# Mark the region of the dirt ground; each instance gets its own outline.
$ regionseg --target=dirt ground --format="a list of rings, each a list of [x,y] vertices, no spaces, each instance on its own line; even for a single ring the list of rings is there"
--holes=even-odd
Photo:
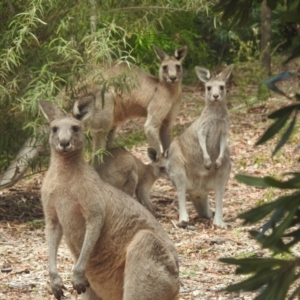
[[[273,94],[267,101],[258,103],[250,107],[242,102],[236,103],[232,100],[238,91],[231,90],[227,96],[230,102],[231,126],[229,142],[233,167],[224,200],[224,218],[229,226],[227,230],[214,227],[211,221],[197,218],[193,205],[188,201],[188,208],[191,219],[191,225],[184,229],[177,226],[178,214],[177,192],[168,180],[161,179],[156,182],[151,195],[152,201],[156,208],[157,218],[167,232],[176,246],[179,255],[181,286],[179,300],[205,300],[254,299],[255,293],[229,294],[222,291],[227,285],[240,281],[244,277],[236,275],[234,267],[220,263],[218,259],[222,257],[247,257],[253,255],[261,257],[267,255],[267,251],[261,250],[259,246],[248,234],[249,226],[243,226],[237,215],[242,212],[272,199],[280,193],[276,190],[250,187],[235,181],[234,175],[240,173],[256,176],[275,175],[298,169],[297,156],[293,151],[297,143],[297,132],[292,137],[291,142],[282,149],[277,156],[271,157],[276,140],[270,142],[258,148],[255,143],[270,123],[266,116],[272,111],[292,102]],[[54,299],[50,292],[47,265],[47,248],[45,240],[43,216],[40,200],[40,188],[44,173],[40,173],[20,182],[11,189],[0,190],[0,300],[9,299],[13,300],[30,299]],[[203,92],[198,88],[185,88],[182,108],[176,124],[175,130],[184,130],[199,114],[203,105]],[[58,268],[66,286],[65,299],[81,299],[72,288],[70,280],[73,262],[68,249],[63,241],[59,248],[58,259]],[[142,160],[147,161],[146,152],[146,143],[135,146],[131,151]],[[134,126],[141,126],[142,122],[140,121],[128,122],[120,129],[119,134],[129,131]],[[214,210],[214,194],[210,198],[211,206]]]

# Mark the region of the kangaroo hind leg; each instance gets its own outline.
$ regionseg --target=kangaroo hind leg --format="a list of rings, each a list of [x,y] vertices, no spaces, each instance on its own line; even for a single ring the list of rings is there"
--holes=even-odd
[[[166,243],[149,230],[142,230],[137,233],[127,248],[124,278],[124,289],[123,300],[175,300],[179,290],[179,269],[176,254],[171,252],[164,243]]]

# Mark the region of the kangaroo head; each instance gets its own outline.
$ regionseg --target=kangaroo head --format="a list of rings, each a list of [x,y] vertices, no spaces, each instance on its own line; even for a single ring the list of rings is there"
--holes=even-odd
[[[154,50],[158,58],[161,62],[160,68],[159,71],[159,77],[160,81],[168,82],[172,83],[181,82],[182,78],[182,61],[185,57],[187,53],[187,46],[179,47],[181,48],[176,49],[174,54],[173,56],[169,56],[155,45],[153,45]]]
[[[168,176],[166,170],[166,160],[163,156],[159,157],[155,149],[151,148],[148,148],[147,151],[149,159],[150,157],[152,167],[153,169],[153,173],[156,178],[162,177],[168,179]]]
[[[84,133],[80,121],[76,119],[69,115],[66,115],[53,105],[51,103],[41,100],[39,103],[40,108],[45,117],[50,124],[50,136],[49,141],[51,149],[59,153],[67,153],[78,150],[82,150],[84,146]]]
[[[226,82],[228,79],[230,75],[234,65],[232,63],[216,76],[211,76],[211,74],[209,70],[205,68],[196,66],[195,69],[196,72],[198,77],[201,81],[205,83],[205,97],[206,101],[212,102],[215,103],[219,103],[226,99]]]

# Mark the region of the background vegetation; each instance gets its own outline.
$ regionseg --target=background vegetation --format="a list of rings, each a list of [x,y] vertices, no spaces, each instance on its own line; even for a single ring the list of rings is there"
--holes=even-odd
[[[254,4],[250,10],[248,26],[243,28],[230,28],[230,20],[221,20],[222,13],[215,11],[214,6],[218,1],[191,0],[181,1],[173,0],[167,1],[106,1],[102,2],[70,0],[65,1],[57,0],[51,1],[33,0],[17,1],[6,0],[0,2],[0,34],[1,38],[0,57],[0,129],[2,133],[0,139],[0,173],[7,167],[23,143],[36,129],[39,122],[37,99],[53,99],[65,85],[71,92],[75,82],[79,80],[89,67],[119,59],[132,61],[155,74],[157,70],[157,61],[152,49],[153,43],[171,53],[177,46],[185,44],[189,46],[189,53],[185,61],[186,76],[185,83],[192,84],[196,81],[193,70],[195,65],[203,65],[210,68],[217,68],[223,63],[243,63],[252,62],[259,58],[260,20],[260,4]],[[286,39],[293,43],[292,35],[285,31],[294,26],[280,21],[279,14],[284,6],[278,6],[275,11],[272,29],[273,33],[272,43],[274,47]],[[276,52],[281,53],[288,44],[284,44]]]
[[[153,43],[170,53],[180,45],[188,44],[189,52],[184,64],[186,72],[185,77],[185,84],[194,84],[196,79],[193,71],[194,65],[200,65],[217,70],[224,63],[234,63],[240,89],[239,100],[251,105],[253,96],[248,93],[247,86],[251,84],[259,87],[259,83],[266,78],[266,71],[259,65],[262,18],[261,14],[262,0],[229,0],[211,1],[207,0],[165,1],[138,0],[104,1],[55,0],[51,1],[33,0],[0,1],[0,131],[0,174],[8,166],[27,138],[36,132],[40,121],[37,103],[38,99],[49,99],[55,101],[57,94],[64,88],[68,89],[71,101],[74,96],[72,92],[75,83],[83,78],[86,71],[93,66],[111,62],[119,59],[131,61],[155,74],[157,70],[157,62],[152,49]],[[225,258],[223,262],[238,265],[237,273],[249,274],[249,278],[241,283],[228,287],[228,291],[249,290],[259,290],[259,296],[255,299],[284,299],[288,295],[292,299],[300,295],[300,289],[298,283],[290,291],[290,285],[298,280],[300,276],[299,269],[300,259],[291,253],[291,247],[300,241],[299,226],[300,222],[299,197],[300,177],[299,173],[292,173],[284,183],[269,177],[260,179],[243,176],[236,177],[245,183],[262,187],[274,187],[293,191],[273,202],[261,206],[240,216],[247,223],[265,222],[260,231],[252,231],[252,235],[264,247],[270,249],[273,256],[267,259],[233,259]],[[273,56],[291,53],[290,60],[300,53],[299,38],[300,1],[263,0],[272,10],[272,33],[271,48]],[[280,142],[280,148],[287,141],[297,120],[297,113],[300,108],[297,102],[290,107],[282,109],[270,115],[274,123],[259,142],[264,142],[275,135],[280,129],[286,126]],[[262,101],[266,98],[257,94],[254,101]],[[67,109],[68,103],[59,103]],[[296,94],[296,101],[300,101],[300,96]]]
[[[279,300],[288,299],[299,299],[300,294],[299,275],[300,260],[299,254],[293,250],[293,246],[300,242],[300,195],[299,191],[300,185],[300,173],[287,171],[280,180],[271,176],[260,178],[244,175],[236,175],[237,180],[249,185],[264,188],[276,188],[282,190],[278,198],[242,213],[238,217],[244,220],[244,224],[257,225],[249,233],[262,247],[269,250],[270,256],[262,258],[255,257],[253,254],[246,258],[223,258],[219,261],[237,266],[236,273],[247,275],[245,280],[227,287],[226,290],[230,292],[245,291],[257,291],[256,300],[261,299]],[[274,121],[257,142],[257,145],[264,143],[278,134],[282,135],[273,152],[273,156],[289,140],[295,128],[298,117],[300,94],[295,91],[294,102],[271,113],[268,117]],[[267,5],[280,17],[279,24],[284,24],[286,32],[299,28],[299,24],[293,24],[292,21],[298,21],[300,17],[300,1],[285,1],[286,7],[282,7],[282,2],[275,0],[263,0]],[[221,0],[216,9],[223,10],[223,18],[230,17],[233,24],[246,25],[250,22],[249,8],[257,6],[256,1],[241,1],[236,6],[236,1],[230,0]],[[294,44],[292,40],[286,38],[286,47],[292,48],[291,55],[284,61],[287,62],[300,56],[300,42],[299,35]],[[265,81],[269,89],[284,94],[276,87],[276,83],[292,75],[288,72],[283,72]],[[295,146],[295,151],[299,150],[299,146]],[[244,7],[240,4],[244,2]]]

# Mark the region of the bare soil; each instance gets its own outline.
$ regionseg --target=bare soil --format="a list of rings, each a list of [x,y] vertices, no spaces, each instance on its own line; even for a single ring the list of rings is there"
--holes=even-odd
[[[235,267],[220,263],[218,259],[222,257],[244,257],[255,256],[262,257],[268,254],[266,250],[261,250],[259,246],[248,234],[249,226],[244,226],[237,217],[239,213],[271,200],[279,195],[279,191],[272,189],[264,189],[247,186],[236,181],[233,175],[241,173],[257,176],[273,175],[277,177],[287,171],[298,170],[297,155],[293,152],[297,142],[297,131],[293,136],[290,143],[284,146],[277,156],[270,157],[277,140],[273,140],[262,146],[254,146],[257,140],[270,124],[267,115],[276,109],[292,102],[273,94],[267,101],[248,107],[243,103],[236,103],[232,100],[237,96],[238,91],[232,91],[228,94],[231,117],[231,130],[229,140],[233,167],[224,200],[224,218],[228,225],[227,230],[214,227],[212,221],[198,218],[192,204],[188,202],[191,224],[186,228],[180,228],[176,225],[178,218],[178,205],[176,191],[169,181],[161,179],[156,182],[151,195],[152,200],[156,208],[157,218],[175,244],[179,255],[181,286],[179,300],[205,300],[254,299],[255,293],[230,294],[223,291],[226,286],[242,280],[243,276],[235,274]],[[44,172],[22,180],[12,188],[0,191],[0,300],[43,299],[54,299],[49,287],[49,278],[47,268],[47,249],[44,232],[43,214],[40,199],[40,188]],[[200,113],[204,102],[203,93],[199,88],[186,88],[181,111],[176,123],[175,132],[183,131]],[[59,271],[67,288],[65,293],[66,299],[79,299],[70,282],[73,260],[63,240],[59,250],[58,257]],[[146,144],[139,144],[130,151],[146,162]],[[143,125],[142,120],[127,122],[119,131],[119,135],[129,131],[134,127]],[[214,195],[212,193],[209,202],[214,210]]]

